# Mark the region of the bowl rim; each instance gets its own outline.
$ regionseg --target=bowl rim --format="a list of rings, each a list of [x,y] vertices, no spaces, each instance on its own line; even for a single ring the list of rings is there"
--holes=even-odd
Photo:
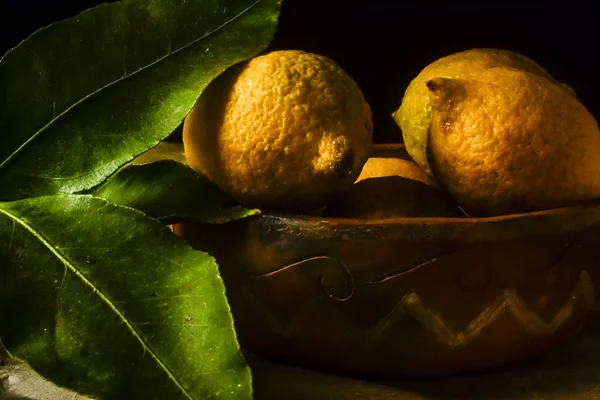
[[[308,238],[339,238],[344,240],[376,237],[390,239],[403,239],[412,241],[454,239],[479,242],[488,240],[515,239],[530,235],[547,235],[578,232],[595,227],[600,227],[600,199],[594,202],[531,212],[497,216],[481,217],[400,217],[381,219],[360,219],[336,217],[326,217],[263,211],[259,214],[245,218],[250,223],[291,236],[304,236]]]
[[[403,228],[412,228],[412,237],[419,236],[419,230],[424,230],[425,236],[435,236],[436,232],[460,231],[498,238],[505,233],[521,230],[520,236],[527,234],[552,233],[574,231],[579,231],[600,224],[600,199],[594,199],[572,205],[536,211],[495,216],[479,217],[397,217],[378,219],[364,219],[337,217],[326,217],[315,215],[295,214],[262,210],[245,218],[255,222],[282,226],[286,225],[292,228],[303,231],[314,230],[324,232],[328,231],[348,235],[356,231],[373,232],[378,231],[392,233]],[[406,146],[402,142],[372,143],[372,156],[381,151],[401,151],[406,152]],[[193,217],[171,222],[178,224],[195,221]],[[183,143],[175,143],[176,147],[183,150]],[[496,233],[490,235],[490,230],[492,226]],[[159,145],[166,143],[162,140]],[[513,232],[508,236],[515,236]]]
[[[570,214],[586,213],[600,208],[600,198],[596,201],[574,205],[527,212],[481,217],[389,217],[376,219],[372,218],[359,218],[337,217],[322,216],[305,214],[299,214],[261,210],[257,216],[267,216],[282,219],[289,219],[311,221],[333,221],[343,224],[359,224],[363,225],[378,224],[405,224],[417,221],[423,221],[432,224],[462,223],[491,222],[497,221],[516,220],[538,217],[549,217]]]

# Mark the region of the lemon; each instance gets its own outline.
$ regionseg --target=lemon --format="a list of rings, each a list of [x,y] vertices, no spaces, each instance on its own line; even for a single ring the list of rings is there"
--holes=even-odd
[[[435,78],[426,83],[431,96],[432,116],[429,132],[428,154],[433,173],[437,180],[469,214],[482,216],[516,213],[566,206],[600,197],[600,133],[597,122],[581,102],[561,88],[542,76],[518,69],[500,67],[472,72],[457,79]]]
[[[364,165],[361,173],[355,183],[357,183],[365,179],[377,177],[392,176],[399,176],[422,182],[433,187],[438,187],[438,186],[434,179],[429,175],[415,163],[404,159],[389,157],[370,157]]]
[[[427,161],[426,151],[428,130],[431,117],[431,106],[428,91],[426,85],[427,81],[434,78],[459,78],[463,75],[475,71],[504,66],[525,70],[542,76],[557,84],[574,96],[573,90],[567,85],[557,81],[544,69],[534,61],[520,54],[505,49],[476,48],[448,55],[437,60],[425,67],[411,82],[405,92],[400,107],[391,115],[402,130],[403,140],[412,159],[422,168],[429,173],[432,173]]]
[[[401,217],[460,217],[464,215],[450,196],[438,188],[434,180],[413,162],[397,158],[372,157],[367,160],[359,177],[353,186],[333,199],[323,212],[322,216],[367,219],[383,219]]]
[[[351,186],[359,175],[372,147],[372,117],[370,108],[357,84],[340,66],[326,56],[295,50],[282,50],[268,53],[254,58],[227,71],[208,86],[184,121],[183,136],[185,155],[190,167],[206,177],[243,205],[278,210],[304,210],[323,205],[336,193]]]

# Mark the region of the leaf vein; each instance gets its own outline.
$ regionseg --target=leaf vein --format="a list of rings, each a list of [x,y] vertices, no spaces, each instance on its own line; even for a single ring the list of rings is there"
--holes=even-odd
[[[135,339],[141,344],[143,349],[148,352],[158,365],[167,375],[183,394],[191,400],[193,400],[193,396],[186,390],[169,369],[152,350],[131,323],[125,317],[121,311],[116,307],[112,303],[105,294],[101,291],[76,268],[71,261],[62,254],[52,245],[48,239],[30,225],[24,220],[6,210],[0,208],[0,212],[20,225],[28,231],[36,238],[60,261],[76,276],[86,285],[92,288],[93,292],[112,309],[123,323],[131,332]]]
[[[60,308],[60,303],[59,301],[62,289],[63,289],[64,283],[65,282],[68,270],[68,267],[65,265],[63,276],[57,290],[56,303],[56,310],[58,311]]]
[[[95,175],[97,172],[106,167],[106,165],[102,165],[92,170],[77,175],[58,177],[46,176],[39,174],[35,174],[18,170],[11,171],[11,173],[19,175],[26,176],[34,178],[44,179],[54,181],[69,180],[75,178],[81,178],[85,176]]]
[[[204,324],[194,324],[185,322],[177,323],[168,323],[164,322],[162,323],[140,322],[134,322],[132,323],[138,326],[180,326],[199,327],[210,328],[211,326],[212,325]]]
[[[84,246],[64,247],[61,247],[57,246],[57,249],[62,250],[112,250],[113,248],[114,247],[109,247],[91,246],[90,247]]]
[[[182,298],[205,298],[205,296],[201,295],[190,295],[182,294],[184,295],[164,296],[159,296],[146,298],[142,299],[120,300],[114,300],[111,302],[116,303],[124,303],[145,302],[156,301],[173,299]]]
[[[219,26],[196,39],[180,47],[174,51],[167,54],[127,75],[126,66],[124,63],[125,75],[105,85],[76,101],[62,112],[54,117],[37,131],[28,139],[15,150],[4,160],[0,164],[0,169],[4,168],[10,161],[34,140],[45,131],[58,119],[96,94],[118,83],[123,80],[128,78],[157,64],[173,54],[180,52],[206,38],[214,34],[236,20],[240,18],[263,0],[257,0],[241,12],[229,19]]]
[[[13,220],[13,224],[10,238],[9,243],[8,250],[10,250],[12,249],[12,245],[14,237],[16,226],[16,222],[17,221]]]

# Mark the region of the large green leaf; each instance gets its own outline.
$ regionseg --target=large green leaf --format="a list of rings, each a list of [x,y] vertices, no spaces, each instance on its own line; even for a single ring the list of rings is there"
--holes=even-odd
[[[63,386],[103,399],[234,399],[251,397],[250,373],[237,343],[223,285],[213,258],[193,249],[173,235],[168,228],[138,211],[87,195],[55,195],[0,204],[0,309],[2,313],[0,336],[2,342],[13,356],[25,360],[44,376]]]
[[[92,189],[89,193],[115,203],[132,207],[142,211],[152,217],[160,219],[167,224],[178,221],[182,218],[193,218],[202,220],[206,222],[221,223],[236,219],[258,214],[259,210],[246,208],[235,204],[214,185],[187,166],[172,160],[162,160],[146,164],[129,166],[120,170],[100,185]]]
[[[63,192],[72,193],[91,188],[133,157],[154,146],[179,125],[201,92],[212,79],[232,65],[257,54],[266,48],[274,33],[279,11],[279,0],[124,0],[120,2],[97,6],[70,19],[55,23],[35,33],[0,59],[0,199],[4,201]]]

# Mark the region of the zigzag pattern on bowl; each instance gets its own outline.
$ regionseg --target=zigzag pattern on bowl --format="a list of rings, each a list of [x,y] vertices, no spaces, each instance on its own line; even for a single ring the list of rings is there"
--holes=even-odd
[[[575,310],[577,302],[582,302],[588,310],[600,309],[600,303],[595,302],[594,284],[587,271],[581,270],[576,283],[564,303],[549,322],[541,318],[519,295],[515,290],[505,290],[461,331],[456,332],[445,322],[444,318],[427,306],[417,293],[411,292],[404,295],[396,306],[384,317],[365,332],[368,339],[373,342],[388,327],[408,316],[412,317],[423,328],[435,335],[438,341],[452,348],[465,346],[475,339],[501,315],[506,312],[512,314],[528,334],[538,337],[550,337],[567,322]],[[355,283],[351,273],[343,262],[330,256],[316,256],[287,265],[263,275],[251,276],[255,279],[267,278],[295,268],[320,261],[331,261],[330,268],[338,268],[349,284],[346,293],[336,294],[324,286],[323,274],[319,280],[319,288],[329,299],[338,304],[347,302],[355,293]],[[253,302],[270,318],[269,323],[286,337],[294,337],[294,330],[303,325],[303,318],[316,311],[309,308],[315,306],[315,301],[310,302],[283,324],[269,311],[269,307],[261,301],[246,287],[243,291],[248,299]],[[387,281],[389,278],[367,283],[378,284]],[[418,266],[419,267],[442,258],[440,256]],[[403,271],[404,272],[391,277],[396,278],[410,271]],[[416,267],[409,270],[414,271]]]
[[[583,299],[591,306],[594,301],[594,287],[587,271],[582,271],[575,286],[569,295],[566,301],[560,308],[550,322],[546,322],[533,311],[514,290],[506,290],[498,297],[494,303],[482,311],[476,318],[471,321],[463,331],[455,333],[445,322],[443,318],[426,306],[416,293],[409,293],[403,297],[401,303],[407,313],[413,317],[417,322],[427,330],[435,334],[438,341],[452,347],[464,346],[479,336],[483,329],[489,326],[506,310],[516,318],[530,335],[541,337],[551,336],[566,322],[573,313],[576,301]]]

